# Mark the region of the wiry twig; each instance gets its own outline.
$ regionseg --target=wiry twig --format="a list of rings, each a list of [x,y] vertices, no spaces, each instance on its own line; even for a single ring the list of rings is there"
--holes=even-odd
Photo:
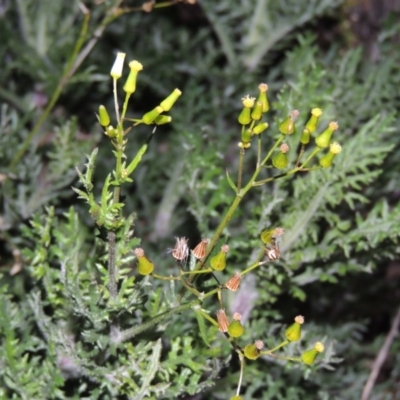
[[[382,366],[387,357],[390,347],[395,337],[398,333],[398,329],[400,324],[400,306],[398,309],[390,330],[386,338],[384,343],[379,352],[373,364],[371,372],[364,387],[362,395],[360,400],[368,400],[372,391],[373,387],[378,376]]]

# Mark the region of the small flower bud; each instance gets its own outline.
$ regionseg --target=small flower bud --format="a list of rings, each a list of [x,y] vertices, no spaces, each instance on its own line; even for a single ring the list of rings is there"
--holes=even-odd
[[[324,351],[324,346],[321,342],[317,342],[312,349],[306,351],[302,353],[301,358],[303,362],[307,365],[312,365],[315,361],[316,358],[318,354]]]
[[[163,115],[159,115],[154,121],[155,124],[157,125],[161,125],[169,123],[172,121],[172,117],[171,116]]]
[[[236,395],[234,396],[233,396],[229,399],[232,400],[243,400],[241,396]]]
[[[279,124],[279,131],[283,134],[293,134],[295,131],[295,120],[298,116],[299,114],[298,110],[293,110],[290,114],[286,119]]]
[[[251,143],[250,142],[248,143],[239,142],[238,145],[239,148],[247,149],[251,147]]]
[[[112,138],[116,137],[118,133],[117,131],[118,130],[114,128],[110,125],[108,126],[107,126],[105,131],[106,135],[110,137],[111,138]]]
[[[109,125],[110,123],[110,118],[108,113],[107,110],[104,105],[100,105],[99,108],[99,114],[98,118],[101,126],[105,127]]]
[[[269,127],[269,124],[266,122],[262,122],[264,123],[259,123],[258,125],[253,128],[253,134],[257,134],[256,135],[260,134]]]
[[[330,142],[333,132],[337,130],[339,126],[337,122],[330,122],[327,128],[320,135],[316,137],[315,142],[318,147],[322,148],[326,148],[329,146]]]
[[[226,266],[226,255],[229,250],[229,246],[227,245],[223,245],[220,252],[211,258],[210,261],[211,268],[217,271],[222,271]]]
[[[255,98],[251,97],[248,95],[242,98],[242,100],[243,108],[238,118],[238,122],[242,125],[246,125],[250,123],[251,121],[251,108],[254,106]]]
[[[229,322],[224,309],[221,309],[216,312],[217,318],[219,329],[220,332],[227,332],[228,330]]]
[[[114,63],[110,73],[111,77],[116,80],[120,78],[122,75],[122,73],[123,65],[126,54],[121,52],[118,52]]]
[[[311,110],[311,114],[310,118],[306,124],[305,128],[311,135],[317,128],[319,118],[322,114],[323,113],[321,109],[319,108],[314,108]]]
[[[229,290],[232,291],[237,291],[238,287],[239,288],[242,277],[240,273],[238,272],[236,272],[225,284],[224,286]]]
[[[234,321],[229,325],[228,330],[228,332],[231,337],[236,338],[240,337],[242,336],[244,332],[244,328],[240,321]]]
[[[335,156],[341,152],[341,147],[339,143],[335,142],[334,142],[330,145],[330,149],[328,153],[320,159],[319,163],[323,168],[327,168],[331,166],[334,158],[335,158]]]
[[[280,152],[275,155],[272,160],[272,163],[275,168],[280,169],[285,169],[288,165],[288,158],[286,154],[289,150],[289,146],[285,143],[280,146]]]
[[[182,92],[178,89],[176,88],[169,96],[160,103],[160,106],[164,112],[165,112],[169,111],[180,96],[181,96]]]
[[[263,104],[261,101],[257,101],[255,104],[253,109],[251,113],[251,117],[253,120],[258,121],[261,119],[263,111]]]
[[[300,142],[305,145],[309,143],[311,134],[309,130],[305,128],[302,133],[301,137],[300,138]]]
[[[149,260],[145,257],[144,249],[140,248],[136,248],[134,251],[135,256],[136,255],[137,259],[138,273],[142,275],[148,275],[152,273],[154,269],[154,264]]]
[[[123,90],[127,93],[131,94],[135,92],[138,72],[142,70],[143,68],[142,64],[135,60],[129,63],[130,71],[129,75],[123,88]]]
[[[158,106],[154,108],[154,109],[143,115],[142,120],[142,122],[146,124],[147,125],[149,125],[154,122],[157,117],[163,112],[163,109],[159,106]]]
[[[239,115],[238,120],[239,124],[244,125],[248,125],[251,121],[251,109],[244,107]]]
[[[263,110],[262,108],[263,113],[267,112],[269,109],[269,104],[267,96],[268,86],[267,84],[263,83],[262,83],[258,86],[259,90],[259,95],[257,101],[261,101],[263,105]]]
[[[247,144],[250,143],[253,132],[249,129],[245,129],[242,133],[241,138],[243,144]]]
[[[244,349],[244,353],[245,357],[251,360],[255,360],[260,356],[260,352],[258,348],[257,348],[255,344],[248,344],[250,345],[246,345]]]
[[[287,328],[285,332],[285,336],[287,340],[292,342],[297,341],[301,338],[301,326],[304,322],[304,317],[300,315],[295,318],[295,321],[291,326]]]

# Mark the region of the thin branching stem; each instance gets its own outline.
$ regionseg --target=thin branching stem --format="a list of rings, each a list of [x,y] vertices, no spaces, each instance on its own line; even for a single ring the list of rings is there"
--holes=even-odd
[[[238,175],[237,184],[237,191],[239,192],[241,189],[242,184],[243,166],[244,157],[245,153],[245,149],[244,148],[240,148],[239,155]]]
[[[132,338],[141,333],[157,325],[161,322],[165,320],[170,320],[173,315],[178,314],[191,308],[199,304],[199,300],[194,300],[176,307],[169,310],[156,316],[147,322],[131,328],[121,332],[118,336],[118,343],[121,343]]]

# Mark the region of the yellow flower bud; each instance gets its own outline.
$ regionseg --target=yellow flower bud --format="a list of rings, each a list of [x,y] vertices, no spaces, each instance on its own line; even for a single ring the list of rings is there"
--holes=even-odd
[[[100,105],[99,108],[99,121],[101,125],[101,126],[106,127],[110,124],[110,118],[108,113],[107,110],[104,105]]]
[[[241,316],[239,313],[235,313],[233,316],[234,321],[229,325],[228,330],[229,335],[234,338],[237,338],[243,335],[244,331],[244,327],[242,325],[240,321],[241,320]]]
[[[286,154],[289,150],[289,146],[285,143],[280,146],[280,152],[275,155],[272,160],[272,163],[275,168],[280,169],[285,169],[288,165],[288,158]]]
[[[181,96],[182,92],[178,89],[176,88],[169,96],[160,103],[160,106],[163,110],[165,112],[169,111],[180,96]]]
[[[322,114],[322,110],[319,108],[314,108],[311,110],[311,114],[310,118],[306,124],[305,129],[311,134],[316,130],[318,123],[319,118]]]
[[[303,362],[307,365],[312,365],[315,361],[316,358],[318,354],[324,351],[324,346],[321,342],[317,342],[312,349],[306,351],[302,353],[301,358]]]
[[[154,121],[155,124],[157,125],[161,125],[169,123],[172,121],[172,117],[171,116],[163,115],[159,115]]]
[[[301,326],[304,322],[304,318],[300,315],[295,318],[295,322],[289,327],[287,328],[285,332],[285,336],[288,341],[298,341],[301,337]]]
[[[135,60],[129,63],[130,71],[126,82],[123,88],[123,90],[127,93],[131,94],[135,92],[138,72],[142,70],[143,68],[142,64]]]
[[[146,124],[147,125],[149,125],[154,122],[157,117],[163,112],[163,110],[159,105],[152,110],[144,115],[142,118],[142,122]]]
[[[259,95],[257,101],[261,101],[263,105],[263,110],[262,108],[263,113],[267,112],[269,109],[269,104],[267,96],[268,86],[267,84],[263,83],[261,83],[258,88],[259,88]]]
[[[339,143],[335,142],[334,142],[330,145],[330,149],[328,153],[320,159],[319,163],[323,168],[327,168],[331,166],[334,158],[335,158],[335,156],[341,152],[341,147]]]
[[[293,134],[295,131],[295,120],[298,116],[299,114],[298,110],[293,110],[287,118],[279,124],[279,131],[283,134]]]
[[[253,134],[257,134],[256,135],[260,134],[269,127],[269,124],[266,122],[262,122],[264,123],[260,123],[253,128]]]
[[[144,251],[142,248],[136,248],[134,251],[135,256],[136,254],[137,259],[138,273],[142,275],[148,275],[152,273],[154,269],[154,265],[151,261],[146,258]]]
[[[263,104],[261,101],[257,101],[251,113],[251,118],[256,121],[258,121],[261,119],[263,111]]]
[[[316,137],[315,142],[318,147],[322,148],[326,148],[329,146],[330,142],[333,132],[337,130],[339,126],[337,122],[330,122],[327,128],[320,135]]]
[[[229,250],[229,246],[227,245],[223,245],[220,252],[216,255],[211,258],[210,261],[211,268],[217,271],[222,271],[226,266],[226,255]]]

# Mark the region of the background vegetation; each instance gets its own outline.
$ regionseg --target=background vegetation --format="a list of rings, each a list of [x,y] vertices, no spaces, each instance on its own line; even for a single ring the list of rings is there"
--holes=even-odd
[[[302,111],[303,122],[311,107],[322,107],[327,120],[338,119],[340,127],[336,137],[344,147],[334,168],[275,183],[251,193],[225,233],[231,247],[229,272],[249,263],[258,244],[260,230],[277,225],[285,228],[281,260],[274,267],[261,269],[243,282],[242,291],[231,299],[230,308],[245,314],[249,338],[274,338],[297,313],[306,316],[306,342],[325,337],[325,359],[312,370],[286,362],[264,359],[246,365],[243,399],[360,399],[374,359],[388,334],[400,303],[399,278],[400,188],[398,119],[400,70],[399,2],[319,0],[306,1],[228,0],[202,0],[194,5],[181,3],[147,13],[140,11],[141,2],[113,1],[56,2],[52,0],[19,0],[0,3],[1,114],[0,129],[1,197],[1,313],[0,395],[4,398],[166,398],[225,399],[233,395],[238,378],[238,364],[227,348],[216,358],[204,351],[194,315],[184,314],[126,344],[125,353],[112,355],[123,358],[125,382],[110,374],[113,363],[101,365],[101,345],[105,345],[105,316],[100,293],[77,293],[78,288],[91,286],[91,274],[79,274],[79,282],[66,283],[63,267],[66,257],[85,271],[95,268],[95,257],[101,257],[101,239],[85,207],[70,187],[79,185],[75,167],[82,167],[93,148],[99,147],[94,178],[94,191],[100,192],[106,175],[114,167],[109,144],[94,115],[100,103],[113,110],[109,71],[117,51],[127,52],[127,59],[138,59],[144,66],[131,107],[131,116],[138,117],[155,106],[177,86],[184,94],[172,110],[173,124],[159,130],[124,197],[126,212],[135,213],[134,232],[161,273],[168,274],[172,265],[164,262],[167,249],[173,247],[175,236],[187,236],[192,244],[212,234],[230,199],[224,170],[237,171],[238,116],[243,95],[255,92],[259,82],[267,82],[274,110],[269,122],[282,120],[294,107]],[[396,399],[400,394],[399,339],[392,343],[373,390],[372,399]],[[136,292],[127,292],[137,308],[146,303],[145,316],[152,316],[160,305],[162,284],[141,282]],[[140,128],[131,136],[127,153],[135,154],[148,135],[148,129]],[[67,313],[65,296],[72,300],[73,313]],[[244,175],[252,174],[252,162],[246,161]],[[82,347],[74,344],[78,330]],[[125,242],[127,250],[139,242]],[[89,300],[87,310],[81,300]]]

